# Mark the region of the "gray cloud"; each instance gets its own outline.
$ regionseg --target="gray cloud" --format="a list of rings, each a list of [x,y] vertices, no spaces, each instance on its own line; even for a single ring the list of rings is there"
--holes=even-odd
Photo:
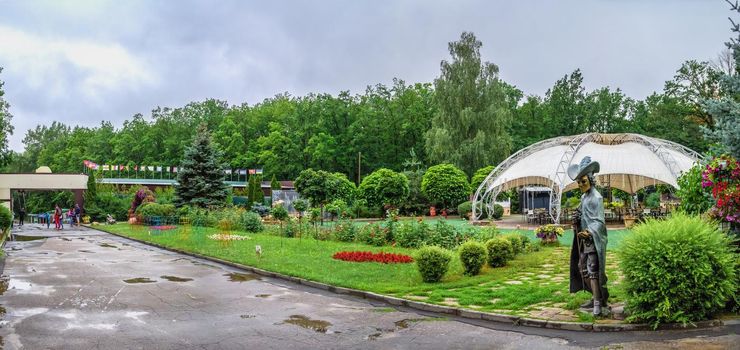
[[[410,82],[431,82],[439,73],[440,60],[448,58],[447,43],[458,38],[462,31],[473,31],[483,43],[482,57],[499,65],[502,77],[530,94],[542,95],[558,78],[581,67],[587,88],[618,87],[633,98],[642,98],[661,88],[685,59],[712,60],[730,36],[727,5],[722,1],[693,0],[673,1],[318,1],[112,1],[108,2],[0,1],[0,66],[6,68],[1,75],[17,128],[10,145],[18,151],[27,129],[56,120],[72,124],[95,126],[102,120],[112,120],[116,126],[136,113],[146,114],[156,106],[181,106],[189,102],[213,97],[226,100],[233,104],[253,104],[283,91],[299,96],[311,92],[363,91],[368,84],[389,83],[394,76]]]

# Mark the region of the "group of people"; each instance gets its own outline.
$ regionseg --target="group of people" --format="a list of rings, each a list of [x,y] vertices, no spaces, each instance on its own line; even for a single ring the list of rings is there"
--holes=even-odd
[[[64,212],[57,203],[55,207],[53,215],[53,221],[55,225],[55,229],[59,230],[63,229],[64,219],[65,221],[65,214],[70,226],[80,225],[81,213],[81,209],[79,204],[75,204],[74,208],[68,210],[66,214]],[[50,227],[50,218],[47,217],[47,228]]]

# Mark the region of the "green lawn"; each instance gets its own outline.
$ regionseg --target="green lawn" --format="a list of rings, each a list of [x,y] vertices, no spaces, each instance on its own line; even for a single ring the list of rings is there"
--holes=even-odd
[[[319,241],[309,238],[282,238],[276,235],[236,233],[249,236],[249,240],[225,242],[210,240],[206,236],[218,232],[215,228],[181,229],[152,234],[147,227],[117,224],[110,226],[97,226],[96,228],[143,240],[289,275],[339,286],[359,289],[438,304],[460,306],[478,310],[520,315],[525,315],[535,307],[551,306],[573,309],[581,302],[588,298],[588,294],[581,292],[574,297],[568,293],[569,246],[545,247],[541,251],[519,255],[505,267],[497,268],[485,267],[479,276],[472,277],[462,276],[462,267],[458,259],[453,259],[450,270],[440,283],[424,284],[414,264],[353,263],[331,259],[335,252],[359,250],[377,252],[381,251],[413,255],[416,250],[391,247],[375,247],[362,244],[331,241]],[[609,251],[607,272],[610,277],[610,290],[613,296],[612,301],[620,301],[622,297],[615,257]],[[262,245],[262,255],[259,259],[255,253],[255,245]]]

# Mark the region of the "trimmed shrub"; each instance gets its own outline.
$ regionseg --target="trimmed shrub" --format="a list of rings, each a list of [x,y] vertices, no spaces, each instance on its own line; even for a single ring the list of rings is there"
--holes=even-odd
[[[4,232],[10,228],[12,224],[12,214],[8,208],[3,205],[0,205],[0,232]]]
[[[449,264],[452,258],[449,252],[439,247],[433,246],[427,246],[418,250],[415,258],[417,267],[421,275],[424,282],[431,283],[440,281],[449,268]]]
[[[176,207],[172,204],[161,204],[154,202],[145,202],[137,208],[137,213],[144,217],[159,216],[174,216],[176,212]]]
[[[506,239],[511,243],[513,251],[513,255],[516,255],[522,253],[524,249],[523,243],[520,237],[520,235],[514,234],[508,234],[508,235],[501,236]]]
[[[425,244],[426,240],[430,233],[430,227],[424,222],[411,222],[405,221],[398,224],[395,230],[395,238],[398,245],[405,248],[418,248]]]
[[[699,217],[676,213],[671,218],[663,221],[649,220],[645,223],[636,227],[631,234],[625,237],[618,252],[624,277],[627,307],[630,314],[627,320],[633,322],[646,322],[657,328],[658,324],[678,322],[685,323],[706,319],[723,308],[736,291],[736,270],[737,258],[732,250],[729,238],[713,223],[705,221]]]
[[[513,247],[510,240],[502,237],[496,237],[486,242],[486,248],[488,252],[488,262],[491,267],[498,267],[505,266],[507,261],[514,257],[514,252]]]
[[[463,218],[467,219],[472,212],[472,203],[471,201],[467,201],[458,205],[457,210],[459,215]]]
[[[487,254],[486,247],[481,243],[473,241],[468,241],[461,246],[459,250],[459,257],[465,271],[465,275],[473,276],[478,274],[485,263],[487,259]]]
[[[494,204],[494,206],[493,219],[498,220],[500,220],[501,219],[503,215],[504,209],[502,206],[498,204]]]
[[[335,238],[339,241],[346,242],[350,242],[354,241],[357,233],[357,229],[351,221],[347,220],[342,220],[335,226],[334,233]]]
[[[252,212],[245,212],[241,214],[242,227],[248,232],[254,232],[254,233],[263,231],[264,229],[260,215],[256,213]]]

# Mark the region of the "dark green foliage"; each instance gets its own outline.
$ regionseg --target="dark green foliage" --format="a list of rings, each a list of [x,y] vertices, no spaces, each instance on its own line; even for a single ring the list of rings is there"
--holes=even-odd
[[[375,171],[363,179],[361,184],[358,188],[358,194],[367,201],[368,205],[372,207],[398,207],[405,201],[409,194],[409,181],[406,176],[388,169],[383,168]]]
[[[629,321],[638,322],[647,322],[656,327],[660,324],[677,322],[686,323],[707,319],[723,308],[737,290],[736,266],[738,259],[737,254],[732,251],[729,239],[720,230],[716,224],[704,221],[700,217],[677,213],[668,219],[660,221],[650,220],[636,227],[631,234],[625,237],[618,252],[624,277],[624,287],[627,294],[627,307],[630,312]]]
[[[440,281],[449,268],[449,264],[452,258],[451,254],[447,250],[434,246],[427,246],[418,250],[415,258],[416,264],[424,282],[431,283]]]
[[[472,203],[471,201],[467,201],[458,205],[457,210],[458,214],[463,218],[468,218],[471,213],[472,213]]]
[[[409,248],[416,248],[420,247],[426,243],[427,238],[431,235],[429,225],[422,221],[405,221],[398,224],[395,231],[395,239],[397,244],[402,247]]]
[[[178,184],[176,188],[176,202],[178,206],[189,205],[204,207],[220,207],[225,205],[228,192],[228,188],[224,181],[223,165],[220,160],[221,155],[211,142],[211,137],[205,124],[201,124],[190,147],[186,148],[177,177]]]
[[[503,215],[504,209],[502,206],[498,204],[494,204],[494,206],[493,219],[498,220],[500,220],[501,219]]]
[[[480,185],[485,179],[495,168],[494,166],[487,166],[477,170],[474,174],[471,179],[471,193],[475,193]]]
[[[285,221],[288,217],[288,211],[281,205],[277,205],[271,209],[270,213],[274,219],[281,221]]]
[[[514,249],[511,243],[508,239],[501,237],[496,237],[486,242],[486,248],[488,252],[488,262],[491,267],[498,267],[505,266],[507,261],[513,258],[514,254]]]
[[[660,193],[656,192],[655,192],[648,194],[648,195],[645,200],[645,203],[648,208],[654,208],[652,209],[658,208],[660,207],[661,197]]]
[[[281,188],[282,188],[280,183],[277,179],[275,175],[273,175],[271,181],[271,189],[274,190],[281,190]]]
[[[261,187],[261,183],[262,179],[261,175],[250,175],[248,183],[248,188],[247,192],[248,196],[248,200],[250,207],[256,203],[263,204],[264,196]]]
[[[322,212],[325,205],[336,199],[341,199],[348,203],[353,199],[356,189],[353,183],[349,181],[345,175],[337,173],[331,173],[321,170],[315,171],[312,169],[306,169],[300,173],[294,184],[296,189],[301,196],[309,200],[314,207],[319,207]]]
[[[3,233],[7,231],[11,227],[12,223],[12,214],[9,209],[5,206],[4,205],[0,205],[0,229],[1,233]]]
[[[510,235],[507,235],[501,236],[506,239],[510,242],[512,247],[513,255],[515,255],[519,254],[523,252],[525,247],[520,237],[520,235],[508,234]]]
[[[149,202],[143,204],[137,208],[136,212],[143,217],[162,216],[172,216],[176,214],[175,206],[171,204],[161,204],[153,202]]]
[[[348,220],[340,220],[334,228],[334,235],[337,240],[344,242],[351,242],[355,240],[358,230],[352,222]]]
[[[132,196],[112,191],[98,191],[95,201],[91,204],[87,204],[85,208],[85,214],[90,216],[93,221],[101,221],[106,218],[107,214],[111,214],[116,220],[126,220],[128,217],[128,210],[130,209],[131,199]]]
[[[469,241],[460,246],[459,252],[459,257],[465,271],[465,275],[472,276],[477,275],[487,260],[487,251],[484,245],[475,241]]]
[[[4,82],[0,79],[0,166],[4,166],[10,162],[12,153],[8,146],[8,139],[10,135],[12,135],[14,128],[11,123],[12,115],[9,110],[10,105],[4,98],[4,94],[3,88]],[[2,67],[0,67],[0,74],[2,71]]]
[[[349,216],[348,207],[347,203],[341,199],[336,199],[326,205],[326,211],[330,213],[333,218],[341,218]]]
[[[707,211],[713,204],[709,186],[706,188],[702,187],[702,172],[705,166],[700,163],[698,163],[686,172],[682,173],[677,179],[678,187],[676,194],[681,200],[679,209],[689,214],[701,214]]]
[[[308,201],[302,198],[298,198],[300,199],[297,199],[292,203],[295,210],[298,212],[299,216],[302,216],[305,211],[309,208],[309,204]]]
[[[85,204],[91,204],[95,201],[97,194],[97,185],[95,176],[95,172],[91,171],[88,175],[87,184],[87,189],[84,194],[83,197]]]
[[[421,190],[428,199],[434,203],[441,204],[443,208],[455,207],[468,198],[470,189],[466,174],[452,164],[440,164],[431,167],[426,171],[423,177]]]
[[[244,212],[241,217],[242,225],[245,231],[250,232],[254,232],[254,233],[263,231],[264,229],[260,215],[256,213],[252,212]]]

